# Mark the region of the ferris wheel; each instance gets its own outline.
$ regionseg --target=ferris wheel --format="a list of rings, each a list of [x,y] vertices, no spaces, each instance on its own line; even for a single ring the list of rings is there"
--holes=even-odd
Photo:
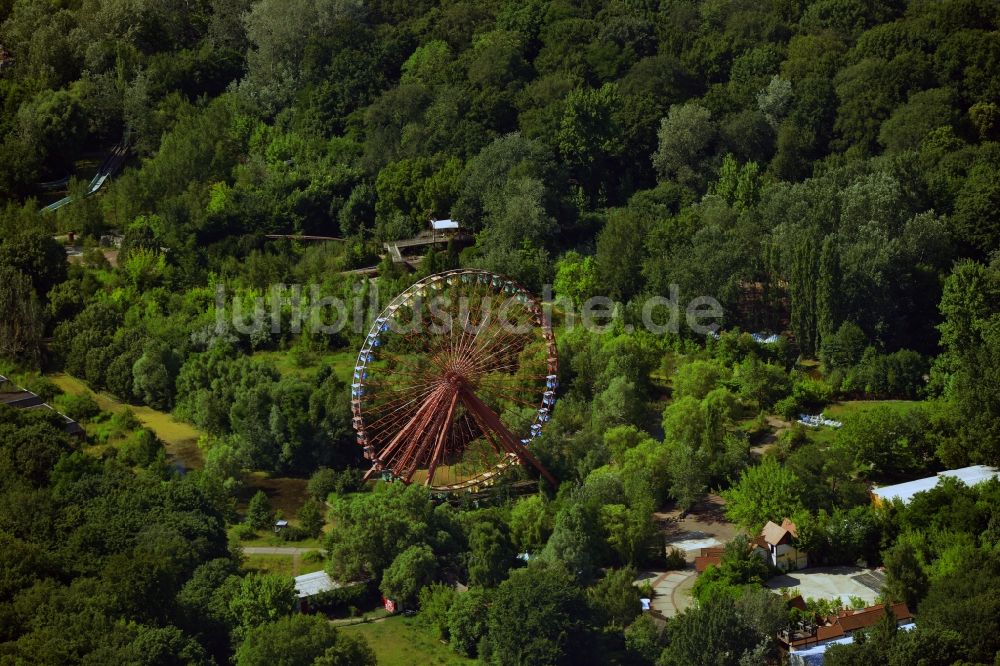
[[[476,490],[495,481],[506,469],[518,463],[535,468],[554,487],[555,479],[528,450],[549,419],[556,399],[558,360],[554,337],[537,299],[516,282],[490,272],[473,269],[459,269],[424,277],[394,298],[374,322],[359,352],[352,385],[352,412],[357,441],[372,464],[365,477],[421,483],[440,491]]]

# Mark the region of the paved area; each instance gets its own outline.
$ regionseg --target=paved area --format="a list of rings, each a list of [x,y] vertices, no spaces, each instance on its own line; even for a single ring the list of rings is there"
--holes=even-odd
[[[723,545],[723,542],[711,534],[706,532],[693,531],[685,533],[683,539],[670,541],[668,546],[676,548],[686,552],[697,551],[704,548],[708,548]]]
[[[654,513],[653,517],[664,536],[667,547],[674,547],[686,552],[688,561],[692,562],[701,549],[725,544],[741,531],[726,519],[724,513],[724,500],[717,495],[710,495],[697,504],[687,513],[683,514],[678,510]]]
[[[663,572],[651,571],[640,572],[633,584],[648,582],[653,586],[654,594],[650,604],[651,609],[658,612],[667,618],[674,617],[693,603],[689,593],[696,578],[696,573],[692,567],[687,569]]]
[[[836,599],[848,605],[851,596],[863,598],[869,605],[875,603],[885,581],[884,574],[880,571],[855,567],[818,567],[793,572],[773,578],[765,583],[766,587],[776,590],[780,589],[797,588],[799,593],[806,598]]]
[[[724,500],[717,495],[709,495],[685,514],[678,509],[654,513],[653,518],[662,534],[667,548],[677,548],[685,553],[687,564],[686,569],[670,571],[644,571],[639,574],[634,583],[650,582],[655,592],[650,608],[666,617],[673,617],[693,604],[690,591],[697,578],[693,565],[694,560],[700,553],[701,549],[723,545],[741,531],[726,519],[724,513]]]

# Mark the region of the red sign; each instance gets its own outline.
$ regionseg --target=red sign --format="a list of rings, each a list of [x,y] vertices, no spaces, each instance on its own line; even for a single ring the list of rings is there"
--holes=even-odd
[[[391,600],[392,599],[383,598],[383,603],[385,608],[388,613],[393,614],[396,612],[396,605],[395,601]]]

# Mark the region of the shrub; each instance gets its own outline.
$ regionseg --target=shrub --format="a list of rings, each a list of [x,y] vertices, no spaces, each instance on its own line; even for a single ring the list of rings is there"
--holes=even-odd
[[[363,485],[363,473],[360,469],[352,468],[337,470],[321,467],[310,478],[307,488],[309,493],[318,501],[325,502],[333,494],[342,495],[360,490]]]
[[[680,570],[685,568],[687,563],[684,552],[671,546],[666,555],[664,565],[666,570]]]
[[[58,410],[75,420],[85,422],[90,420],[99,415],[101,411],[98,405],[89,394],[72,395],[70,394],[63,394],[55,398],[54,404]]]
[[[238,525],[235,530],[235,534],[238,539],[244,541],[253,539],[257,537],[257,532],[251,525],[244,523]]]
[[[35,393],[45,401],[50,403],[64,392],[48,378],[36,374],[32,374],[25,377],[21,382],[24,388]]]
[[[377,592],[372,584],[364,582],[344,586],[323,592],[310,599],[311,607],[325,612],[334,613],[348,612],[352,617],[359,615],[359,608],[374,603],[377,599]]]
[[[442,583],[434,583],[421,589],[419,595],[420,618],[428,625],[433,628],[440,639],[445,640],[449,639],[448,615],[456,596],[455,590],[449,585]]]
[[[143,467],[147,467],[156,460],[159,454],[164,448],[162,443],[153,432],[145,428],[139,428],[129,435],[118,447],[118,458],[127,464]]]
[[[279,531],[278,535],[282,541],[300,541],[310,537],[309,533],[305,530],[299,527],[291,525],[289,525]]]

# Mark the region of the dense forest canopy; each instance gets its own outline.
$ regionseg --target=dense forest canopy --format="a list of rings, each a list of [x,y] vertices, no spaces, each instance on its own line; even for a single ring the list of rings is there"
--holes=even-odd
[[[688,510],[710,490],[724,490],[729,518],[751,534],[765,522],[794,516],[826,563],[886,562],[889,598],[906,600],[928,626],[907,638],[880,627],[882,639],[830,656],[839,663],[903,663],[919,652],[938,664],[991,662],[996,651],[996,604],[955,574],[964,568],[998,581],[996,487],[942,489],[931,505],[875,510],[865,488],[966,465],[1000,463],[1000,3],[983,0],[0,0],[0,365],[88,426],[86,446],[64,438],[57,421],[0,408],[0,663],[279,663],[273,645],[290,640],[289,664],[364,664],[375,658],[356,637],[289,613],[293,599],[284,577],[240,573],[240,559],[225,542],[252,471],[313,479],[295,528],[320,535],[329,499],[328,569],[419,605],[458,652],[490,663],[767,663],[784,613],[760,589],[761,574],[734,547],[697,592],[701,604],[661,632],[636,611],[631,576],[660,538],[648,516],[669,502]],[[365,329],[323,334],[296,328],[287,302],[258,327],[218,326],[246,314],[278,284],[311,285],[306,305],[324,296],[382,302],[425,275],[457,266],[486,268],[576,303],[606,295],[617,303],[609,330],[559,330],[560,405],[534,448],[562,485],[485,510],[434,505],[417,487],[361,491],[346,377]],[[204,469],[178,477],[153,432],[56,388],[32,371],[65,373],[125,403],[167,412],[199,429]],[[722,305],[719,335],[642,331],[644,302],[672,294],[682,303],[707,295]],[[476,238],[470,245],[431,251],[413,274],[384,257],[383,243],[421,233],[430,218],[454,218]],[[827,439],[792,427],[760,461],[750,452],[778,417],[787,421],[846,400],[879,401]],[[95,167],[123,140],[130,150],[124,168],[88,197]],[[270,519],[262,497],[245,511],[250,534]],[[343,240],[312,244],[267,235],[316,235]],[[519,552],[537,553],[537,564],[509,573]],[[742,330],[781,333],[778,344],[761,344]],[[734,657],[724,662],[696,652],[706,642]],[[521,643],[510,618],[524,618],[531,641]],[[375,284],[347,272],[378,266]],[[746,609],[777,621],[745,626]],[[82,250],[69,263],[59,238]],[[72,201],[54,211],[41,208],[64,195]],[[473,588],[457,597],[441,580]],[[722,625],[731,629],[708,638],[697,632]]]

